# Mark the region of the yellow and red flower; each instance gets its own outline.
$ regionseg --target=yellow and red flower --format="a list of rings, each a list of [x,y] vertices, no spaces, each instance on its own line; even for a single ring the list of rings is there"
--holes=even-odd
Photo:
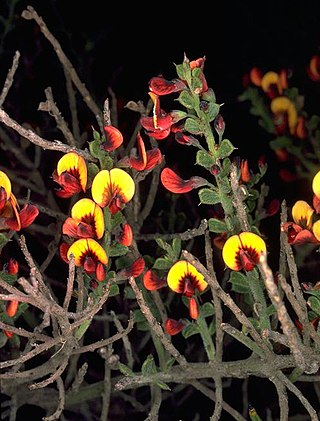
[[[104,233],[104,219],[103,212],[100,206],[92,200],[88,198],[83,198],[76,202],[73,206],[71,210],[71,217],[67,218],[63,225],[62,230],[63,234],[67,235],[73,238],[92,238],[101,239]]]
[[[74,152],[70,152],[66,154],[58,161],[57,168],[53,173],[53,180],[61,187],[56,189],[56,194],[60,197],[64,198],[68,198],[81,191],[85,192],[87,184],[87,168],[86,163],[83,157]]]
[[[154,104],[153,109],[153,117],[144,116],[140,118],[140,123],[146,131],[148,135],[158,140],[162,140],[170,135],[171,127],[175,122],[170,113],[166,113],[163,109],[161,109],[159,96],[152,92],[148,92]]]
[[[127,166],[132,168],[138,171],[145,171],[150,170],[161,163],[163,158],[162,154],[159,148],[154,148],[146,152],[145,144],[139,132],[137,135],[138,151],[138,156],[132,156],[124,158],[119,161],[119,166]]]
[[[40,212],[35,205],[27,204],[20,210],[20,208],[16,198],[12,192],[10,179],[8,177],[4,172],[0,171],[0,230],[6,230],[10,229],[16,231],[18,231],[31,225]]]
[[[104,150],[108,152],[116,149],[122,145],[123,141],[123,137],[122,133],[115,127],[110,125],[108,126],[104,126],[104,129],[105,141],[102,142],[102,146]]]
[[[91,188],[92,198],[97,204],[103,208],[108,206],[112,214],[114,214],[121,210],[125,204],[131,200],[135,192],[135,184],[131,176],[123,170],[119,168],[114,168],[110,170],[102,170],[94,177]]]
[[[270,108],[274,116],[273,118],[277,133],[281,134],[285,133],[288,126],[290,134],[295,135],[296,133],[296,128],[298,121],[298,117],[297,110],[295,105],[288,97],[284,96],[279,96],[271,100]]]
[[[192,190],[197,188],[208,184],[207,180],[203,178],[198,176],[194,176],[187,180],[183,179],[179,176],[172,170],[168,168],[164,168],[161,173],[161,181],[164,187],[171,192],[176,193],[186,193]]]
[[[239,234],[233,235],[226,240],[222,250],[222,256],[225,263],[229,268],[235,271],[239,271],[243,269],[246,271],[251,271],[260,262],[260,258],[263,252],[266,252],[266,245],[263,239],[255,233],[249,232],[242,232]]]
[[[284,89],[288,88],[287,74],[287,70],[281,70],[279,74],[273,71],[266,72],[261,79],[261,88],[270,99],[280,96],[283,94]]]
[[[99,243],[95,240],[91,238],[84,239],[78,239],[68,248],[67,255],[68,261],[73,254],[74,258],[75,265],[79,267],[83,267],[86,273],[90,275],[95,274],[98,281],[103,281],[105,278],[105,266],[108,262],[108,257],[105,251]]]
[[[167,283],[170,289],[177,293],[179,293],[189,298],[189,313],[191,318],[196,319],[199,313],[198,306],[195,296],[196,292],[202,292],[206,289],[208,284],[205,280],[203,275],[192,265],[188,262],[184,260],[179,260],[171,267],[167,275]]]

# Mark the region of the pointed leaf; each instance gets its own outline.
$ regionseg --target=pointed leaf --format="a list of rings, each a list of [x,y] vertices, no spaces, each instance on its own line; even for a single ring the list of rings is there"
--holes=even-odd
[[[205,204],[210,205],[217,204],[221,202],[220,196],[218,192],[212,189],[206,188],[200,189],[198,193],[201,204]]]
[[[216,233],[222,233],[227,231],[227,227],[225,222],[215,218],[210,218],[208,221],[208,225],[209,231]]]
[[[221,159],[225,158],[232,154],[232,152],[236,149],[228,139],[223,139],[220,144],[219,146],[218,153],[218,157]]]

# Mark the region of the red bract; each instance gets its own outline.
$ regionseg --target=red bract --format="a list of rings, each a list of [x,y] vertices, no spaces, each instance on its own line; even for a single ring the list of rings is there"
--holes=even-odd
[[[135,278],[139,276],[144,270],[145,266],[145,262],[143,258],[141,257],[137,259],[127,268],[123,269],[122,270],[118,272],[118,276],[123,277],[121,276],[127,277],[131,277],[131,276]]]
[[[124,224],[123,224],[121,232],[118,234],[117,239],[118,243],[128,247],[131,246],[133,239],[133,232],[131,227],[130,224],[126,223]]]
[[[174,193],[184,193],[189,192],[194,189],[202,186],[207,184],[207,182],[204,178],[196,176],[192,177],[186,181],[180,177],[172,170],[168,168],[164,168],[161,173],[161,181],[164,187],[168,190]]]

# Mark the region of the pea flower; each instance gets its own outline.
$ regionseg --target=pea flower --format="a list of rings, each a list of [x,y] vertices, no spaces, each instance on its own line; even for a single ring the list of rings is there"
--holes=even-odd
[[[82,239],[77,240],[68,248],[67,255],[68,260],[70,260],[71,254],[74,256],[74,261],[76,266],[80,267],[82,266],[88,275],[95,274],[98,281],[103,281],[105,278],[105,266],[108,262],[108,257],[105,251],[102,247],[96,240],[90,238]]]
[[[71,210],[71,217],[67,218],[62,227],[63,234],[67,235],[73,238],[92,238],[101,239],[104,233],[104,218],[102,209],[92,200],[88,198],[83,198],[76,202],[73,206]]]
[[[8,176],[4,172],[0,171],[0,230],[6,230],[10,229],[16,231],[18,231],[31,225],[39,213],[39,211],[36,206],[31,204],[26,204],[21,210],[16,198],[12,192],[11,182]]]
[[[307,72],[310,79],[315,82],[320,82],[320,55],[314,54],[311,58],[307,68]]]
[[[131,176],[123,170],[119,168],[114,168],[110,170],[102,170],[94,177],[91,188],[92,198],[97,204],[103,208],[108,206],[113,215],[123,208],[123,206],[131,200],[135,192],[135,185]]]
[[[282,96],[278,96],[272,100],[270,106],[271,110],[274,115],[274,120],[276,128],[278,134],[283,134],[288,126],[290,134],[295,135],[296,128],[298,121],[298,117],[297,110],[295,105],[288,97]]]
[[[259,263],[262,253],[266,251],[266,245],[264,241],[261,237],[254,233],[250,232],[242,232],[239,234],[233,235],[227,239],[223,247],[222,252],[222,256],[225,263],[229,268],[235,271],[239,271],[243,269],[246,271],[251,271]]]
[[[159,278],[154,270],[148,269],[145,273],[143,277],[143,283],[146,289],[150,291],[154,291],[159,289],[167,285],[167,280],[164,278]]]
[[[112,151],[120,147],[123,142],[123,136],[121,132],[115,127],[110,125],[106,126],[103,127],[104,131],[105,139],[106,140],[101,143],[103,149],[108,152]]]
[[[185,326],[185,322],[182,320],[177,320],[170,318],[168,318],[165,322],[165,332],[170,335],[173,336],[181,332]]]
[[[58,161],[57,168],[53,173],[53,180],[61,186],[55,190],[58,197],[65,198],[69,198],[73,196],[73,195],[82,191],[85,192],[87,183],[87,168],[86,163],[83,157],[74,152],[70,152],[66,154]]]
[[[117,234],[116,238],[117,242],[123,245],[128,247],[132,245],[133,239],[133,231],[131,225],[127,223],[124,223],[121,228],[120,232]]]
[[[203,292],[206,288],[208,284],[205,280],[203,275],[197,271],[195,267],[188,262],[184,260],[179,260],[171,267],[167,275],[167,283],[170,289],[177,293],[179,293],[189,298],[189,313],[191,318],[196,319],[199,313],[198,306],[195,296],[196,292]]]

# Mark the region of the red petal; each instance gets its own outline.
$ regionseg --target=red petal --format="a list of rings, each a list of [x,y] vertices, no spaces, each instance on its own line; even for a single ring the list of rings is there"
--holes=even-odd
[[[10,258],[8,263],[5,265],[5,269],[7,273],[11,275],[15,275],[17,274],[19,270],[19,265],[15,258]]]
[[[19,304],[19,301],[17,300],[10,300],[12,301],[8,301],[6,307],[6,312],[9,317],[14,317],[17,312]]]
[[[150,80],[149,85],[149,90],[156,94],[157,95],[164,95],[169,94],[173,92],[177,92],[182,90],[186,88],[186,86],[181,80],[177,79],[170,81],[167,80],[162,77],[154,77]]]
[[[100,264],[102,263],[100,262],[97,263],[96,272],[96,277],[99,282],[103,281],[105,278],[105,269],[104,265]]]
[[[67,253],[70,247],[70,245],[65,242],[64,242],[60,244],[59,249],[59,253],[61,258],[64,262],[69,263],[69,260],[67,256]]]
[[[199,310],[197,302],[195,298],[193,297],[191,297],[189,303],[189,313],[191,318],[195,320],[198,318],[199,314]]]
[[[129,277],[131,276],[136,278],[137,277],[142,273],[145,267],[145,262],[143,258],[141,257],[139,258],[133,262],[131,266],[127,268],[120,271],[119,274]]]
[[[153,290],[157,290],[163,287],[167,284],[166,281],[166,279],[161,279],[157,276],[155,272],[151,270],[147,270],[144,275],[143,277],[143,281],[145,288],[151,291]]]
[[[121,244],[128,247],[131,246],[133,239],[133,232],[131,227],[128,223],[124,223],[122,231],[117,238],[117,241]]]
[[[150,170],[161,163],[163,158],[160,149],[156,148],[153,149],[147,152],[147,163],[145,167],[145,170]]]
[[[104,132],[106,140],[107,141],[103,142],[102,147],[107,151],[112,151],[118,148],[123,142],[123,137],[120,131],[116,128],[110,125],[104,127]]]
[[[189,180],[185,180],[180,177],[172,170],[168,168],[164,168],[161,173],[161,181],[164,187],[168,190],[174,193],[184,193],[189,192],[194,189],[203,185],[207,184],[206,180],[200,177],[195,176],[190,178]]]
[[[23,207],[23,208],[19,213],[21,225],[21,228],[25,228],[32,224],[37,216],[38,216],[39,212],[38,208],[36,206],[29,204],[28,204]]]
[[[166,320],[165,325],[165,332],[170,335],[172,336],[177,334],[182,331],[185,325],[186,324],[182,321],[180,320],[170,319],[170,318]]]
[[[83,266],[84,270],[89,274],[95,273],[97,265],[96,260],[89,256],[86,256],[84,261]]]

